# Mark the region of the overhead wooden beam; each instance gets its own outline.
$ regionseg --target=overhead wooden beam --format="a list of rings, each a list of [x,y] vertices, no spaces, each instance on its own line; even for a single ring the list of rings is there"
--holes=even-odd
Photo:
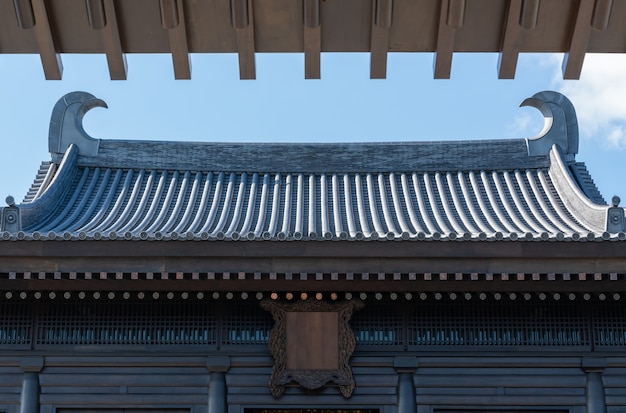
[[[303,6],[304,18],[304,45],[305,67],[305,79],[319,79],[321,76],[320,62],[321,44],[321,32],[320,9],[320,0],[304,0]]]
[[[441,4],[438,27],[434,66],[434,79],[449,79],[450,77],[456,32],[458,28],[462,27],[464,18],[465,0],[441,0]]]
[[[24,30],[33,28],[35,24],[31,0],[13,0],[16,17],[18,23],[18,27]]]
[[[35,23],[33,28],[43,67],[45,78],[48,80],[61,80],[63,69],[61,58],[57,51],[52,33],[49,19],[44,0],[32,0],[32,7]]]
[[[255,60],[254,17],[253,13],[252,0],[231,0],[231,8],[232,24],[236,31],[237,46],[239,63],[240,79],[256,79]]]
[[[191,79],[191,66],[189,56],[184,8],[182,0],[159,0],[162,24],[163,28],[168,30],[170,48],[173,62],[175,79]]]
[[[519,23],[522,28],[529,30],[535,29],[538,19],[540,0],[523,0],[521,7]]]
[[[120,34],[114,0],[86,0],[89,23],[92,29],[100,31],[104,49],[106,56],[111,80],[126,80],[127,76],[127,68],[126,59],[122,49]]]
[[[592,30],[591,22],[594,8],[594,0],[580,0],[578,11],[568,50],[565,54],[562,66],[563,74],[563,79],[579,79]]]
[[[504,26],[503,33],[501,51],[499,55],[498,66],[498,77],[501,79],[513,79],[515,75],[519,52],[520,44],[520,39],[522,31],[521,23],[522,17],[520,14],[522,9],[522,0],[509,0],[508,11]]]
[[[374,0],[372,3],[372,18],[370,48],[370,77],[373,79],[382,79],[386,78],[387,60],[389,32],[392,22],[393,4],[393,0]]]
[[[592,22],[592,27],[597,30],[604,30],[608,28],[609,23],[613,4],[613,0],[596,0]]]

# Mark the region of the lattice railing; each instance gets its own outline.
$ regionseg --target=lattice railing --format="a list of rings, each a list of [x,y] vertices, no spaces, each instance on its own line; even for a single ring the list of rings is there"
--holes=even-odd
[[[503,349],[510,350],[536,348],[603,349],[626,349],[626,303],[619,301],[558,302],[554,301],[445,301],[372,301],[354,314],[351,323],[359,351],[422,350],[440,350],[464,348]],[[53,299],[39,298],[0,300],[0,345],[3,349],[18,348],[39,348],[51,346],[172,346],[183,348],[201,347],[214,350],[230,346],[239,348],[266,349],[273,322],[270,314],[262,310],[256,300],[130,299],[78,299]]]
[[[484,346],[488,347],[503,346],[555,346],[564,347],[591,345],[588,329],[589,318],[580,307],[572,303],[563,304],[559,303],[509,303],[505,306],[501,303],[483,303],[479,305],[469,305],[461,303],[449,303],[445,305],[426,305],[413,308],[408,323],[408,346]]]
[[[353,315],[351,325],[356,338],[357,346],[366,347],[396,347],[403,348],[405,341],[405,322],[401,307],[390,303],[383,303],[381,304],[367,306]]]
[[[601,306],[595,306],[593,309],[593,323],[592,327],[595,346],[599,348],[605,347],[622,347],[626,346],[626,308],[622,304],[608,303]]]
[[[273,325],[271,314],[261,309],[258,303],[254,304],[247,303],[238,305],[226,306],[223,307],[221,344],[225,346],[232,345],[242,346],[243,345],[267,345],[269,337],[270,331]]]
[[[217,342],[216,332],[217,324],[217,317],[212,305],[198,303],[174,302],[159,303],[140,301],[121,301],[115,303],[92,301],[90,302],[64,302],[48,305],[45,311],[38,317],[35,345],[194,345],[215,346]]]
[[[7,347],[30,347],[32,342],[32,331],[33,319],[31,307],[19,302],[4,302],[0,304],[0,345]]]

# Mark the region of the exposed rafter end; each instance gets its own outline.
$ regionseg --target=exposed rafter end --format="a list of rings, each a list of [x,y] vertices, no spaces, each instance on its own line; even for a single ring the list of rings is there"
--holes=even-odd
[[[189,57],[184,8],[182,0],[160,0],[160,6],[162,25],[164,29],[168,30],[168,34],[174,69],[175,79],[191,79],[191,66]]]
[[[579,6],[574,28],[572,34],[569,49],[565,54],[562,67],[564,79],[579,79],[592,30],[591,22],[594,9],[594,0],[581,0]]]
[[[321,76],[320,64],[321,42],[321,38],[320,5],[319,0],[304,0],[304,44],[305,66],[305,79],[319,79]]]
[[[35,24],[33,29],[38,46],[46,80],[61,80],[63,69],[61,58],[56,49],[44,0],[32,0],[32,6]]]
[[[386,79],[387,60],[389,32],[392,22],[393,4],[393,0],[377,0],[373,2],[372,15],[372,20],[370,46],[371,53],[370,58],[370,77],[373,79]]]
[[[255,58],[254,20],[253,13],[252,0],[231,0],[231,6],[232,24],[236,31],[237,46],[239,62],[240,79],[256,79]]]
[[[103,19],[105,23],[101,34],[106,56],[111,80],[127,80],[127,65],[125,56],[122,49],[120,34],[118,26],[116,9],[114,0],[101,0],[104,12]]]
[[[521,7],[521,11],[518,7],[519,2],[515,2],[515,11],[520,10],[519,25],[523,28],[529,30],[535,29],[538,21],[539,8],[540,4],[540,0],[523,0]],[[510,3],[512,7],[513,1]]]
[[[457,27],[461,27],[463,22],[458,16],[463,16],[465,2],[461,0],[442,0],[441,5],[435,54],[434,63],[434,79],[450,79],[452,60]],[[449,10],[452,6],[455,10]]]
[[[525,24],[531,24],[532,16],[528,16],[524,17],[524,10],[529,10],[530,6],[529,3],[536,3],[538,8],[538,0],[527,0],[523,2],[520,0],[510,0],[506,19],[502,37],[502,44],[501,51],[498,62],[498,75],[499,79],[514,79],[518,60],[519,50],[519,41],[522,29],[520,26],[523,20],[527,20]]]

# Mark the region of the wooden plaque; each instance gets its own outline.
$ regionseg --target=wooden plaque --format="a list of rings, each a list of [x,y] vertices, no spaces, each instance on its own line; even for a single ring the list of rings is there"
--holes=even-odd
[[[334,303],[310,300],[288,303],[272,300],[263,300],[261,306],[272,313],[275,323],[269,338],[269,347],[275,361],[270,381],[270,388],[274,397],[280,397],[288,383],[295,382],[308,389],[317,389],[329,382],[336,383],[344,397],[350,397],[355,386],[354,380],[349,363],[349,359],[353,352],[356,344],[354,335],[348,324],[353,312],[363,307],[363,303],[357,300]]]

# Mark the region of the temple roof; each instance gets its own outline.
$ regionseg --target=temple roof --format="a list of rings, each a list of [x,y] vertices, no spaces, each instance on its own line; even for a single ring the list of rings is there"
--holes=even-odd
[[[605,204],[583,164],[575,160],[578,149],[578,130],[575,112],[569,100],[555,92],[541,92],[521,104],[538,108],[545,116],[545,128],[536,138],[448,142],[296,144],[254,143],[196,143],[101,140],[88,137],[82,127],[82,116],[92,107],[106,105],[88,93],[74,92],[61,98],[53,110],[49,140],[51,162],[45,162],[23,203],[2,208],[0,240],[168,240],[297,241],[302,240],[455,241],[563,241],[626,240],[626,212],[615,198],[610,206]]]

